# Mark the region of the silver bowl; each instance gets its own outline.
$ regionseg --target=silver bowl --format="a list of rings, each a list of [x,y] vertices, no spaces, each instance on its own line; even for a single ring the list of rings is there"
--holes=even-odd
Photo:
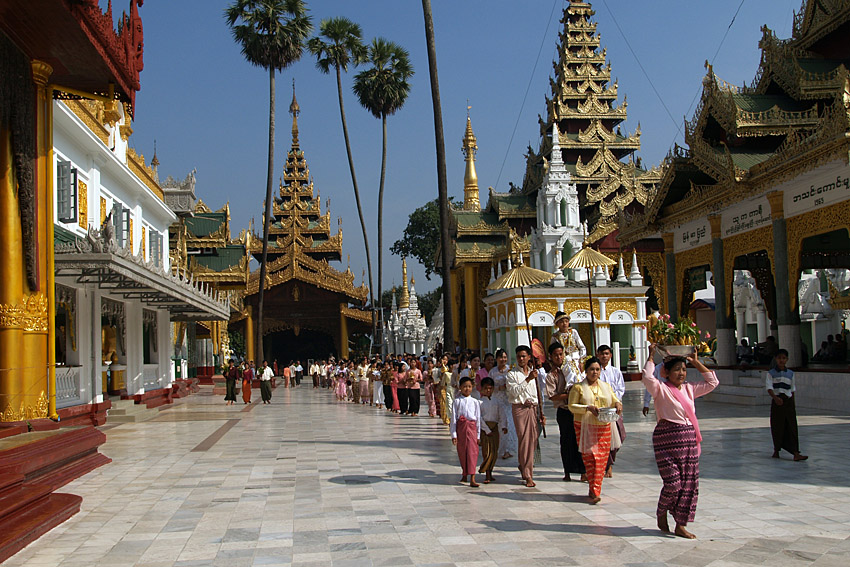
[[[617,413],[617,409],[613,407],[609,408],[599,408],[599,413],[597,417],[598,420],[604,423],[611,423],[617,421],[619,417]]]
[[[696,352],[696,346],[692,345],[665,345],[659,344],[655,346],[657,350],[664,358],[673,356],[686,358]]]

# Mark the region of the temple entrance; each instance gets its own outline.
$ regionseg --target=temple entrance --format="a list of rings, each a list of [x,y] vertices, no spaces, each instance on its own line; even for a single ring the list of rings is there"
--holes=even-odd
[[[306,365],[307,360],[312,359],[321,360],[326,359],[331,355],[338,356],[336,347],[333,337],[325,332],[301,328],[297,335],[293,329],[272,332],[263,337],[264,352],[270,365],[276,359],[279,365],[288,364],[290,360],[300,360],[302,365]],[[256,360],[257,364],[261,366],[262,360]]]

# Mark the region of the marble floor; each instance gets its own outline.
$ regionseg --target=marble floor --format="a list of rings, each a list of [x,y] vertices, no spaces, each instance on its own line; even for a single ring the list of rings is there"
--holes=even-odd
[[[604,480],[602,504],[592,507],[585,502],[586,484],[561,482],[557,427],[551,409],[547,439],[541,440],[543,464],[535,471],[536,489],[521,487],[514,461],[499,461],[497,483],[476,489],[459,485],[459,466],[445,427],[433,419],[392,416],[379,409],[335,402],[328,391],[276,388],[272,405],[227,406],[207,388],[170,406],[149,422],[105,426],[108,441],[100,450],[114,461],[66,486],[63,491],[83,496],[82,511],[7,561],[8,566],[90,567],[95,565],[160,567],[282,565],[318,566],[419,565],[507,566],[562,565],[723,567],[737,565],[844,567],[850,566],[850,416],[811,412],[799,416],[802,449],[811,456],[806,463],[772,459],[767,407],[749,408],[709,403],[697,404],[704,436],[699,507],[692,529],[700,539],[689,541],[662,535],[655,527],[654,512],[660,485],[650,442],[654,416],[640,416],[640,384],[630,384],[625,400],[627,437],[618,457],[614,478]]]

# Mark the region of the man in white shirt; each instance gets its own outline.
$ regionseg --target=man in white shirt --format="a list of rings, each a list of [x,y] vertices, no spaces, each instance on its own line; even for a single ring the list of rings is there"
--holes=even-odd
[[[260,383],[261,397],[264,404],[270,404],[272,392],[271,391],[271,380],[274,375],[273,369],[269,367],[267,361],[264,359],[262,373],[260,376]]]
[[[527,487],[534,487],[533,472],[534,452],[538,436],[538,419],[542,417],[542,423],[545,427],[545,416],[539,415],[539,391],[538,373],[531,362],[531,348],[525,345],[516,346],[517,367],[507,374],[506,382],[508,399],[512,406],[512,412],[518,439],[518,466]]]
[[[601,368],[599,379],[609,384],[614,392],[617,398],[622,401],[625,390],[625,382],[621,371],[611,364],[612,354],[612,350],[610,346],[602,344],[596,349],[596,355],[600,362]],[[618,449],[616,449],[611,449],[607,466],[605,477],[610,478],[613,476],[612,471]],[[617,426],[621,441],[625,441],[626,435],[622,415],[617,420]]]
[[[316,389],[319,387],[319,377],[320,371],[318,363],[314,359],[309,366],[309,371],[312,378],[313,388]]]

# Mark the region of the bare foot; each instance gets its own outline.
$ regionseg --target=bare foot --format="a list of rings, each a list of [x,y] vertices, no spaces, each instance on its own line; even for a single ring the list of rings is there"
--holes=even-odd
[[[677,524],[674,533],[676,536],[688,539],[696,539],[695,535],[687,531],[685,527],[682,525]]]
[[[608,468],[604,476],[606,477],[604,478],[612,478],[613,476],[612,468]]]
[[[798,453],[795,454],[793,458],[794,461],[803,461],[808,459],[808,456],[804,455],[803,455],[798,452]]]
[[[488,474],[483,482],[486,484],[488,484],[492,482],[495,482],[493,477],[489,475]]]
[[[472,488],[476,488],[480,486],[477,482],[471,481],[469,485]]]
[[[600,502],[601,501],[601,497],[599,496],[591,496],[589,502],[592,505],[594,505]]]
[[[526,482],[525,486],[528,487],[535,487],[536,485],[532,479],[527,479]]]
[[[460,483],[466,483],[467,481],[467,476],[465,475],[464,474],[460,480]]]
[[[505,452],[502,456],[501,458],[504,459],[508,459],[512,457],[513,455],[509,452]]]
[[[772,455],[772,458],[779,459],[780,457],[779,451],[774,451]]]
[[[571,482],[571,479],[569,474],[568,474],[564,476],[562,480],[565,482]]]
[[[587,482],[587,478],[586,474],[582,473],[580,478],[580,482]]]
[[[657,516],[657,525],[660,530],[665,533],[670,533],[667,515],[666,511],[663,516]]]

